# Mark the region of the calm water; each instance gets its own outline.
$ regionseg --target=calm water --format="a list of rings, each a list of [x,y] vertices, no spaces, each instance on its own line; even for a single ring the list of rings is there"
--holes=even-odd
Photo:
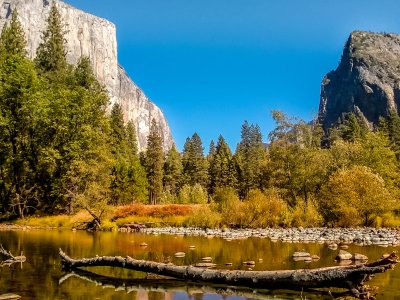
[[[125,233],[108,232],[96,233],[61,231],[0,231],[0,242],[13,253],[17,254],[23,251],[28,260],[22,264],[15,264],[11,267],[0,268],[0,293],[16,293],[24,299],[127,299],[160,300],[210,300],[281,299],[301,299],[301,293],[286,291],[255,291],[244,289],[234,290],[190,284],[179,281],[161,281],[150,277],[146,279],[143,273],[111,268],[92,268],[76,273],[66,273],[61,268],[57,249],[61,248],[72,257],[89,257],[97,255],[128,255],[135,258],[159,261],[170,261],[176,264],[193,264],[201,261],[202,257],[211,256],[219,268],[248,269],[242,265],[242,261],[253,260],[257,262],[253,270],[263,270],[303,268],[312,268],[331,265],[335,265],[334,258],[338,251],[329,250],[326,245],[316,244],[297,244],[272,242],[268,239],[253,238],[229,241],[217,238],[178,236],[159,236]],[[395,270],[377,275],[369,284],[378,287],[378,299],[400,299],[400,265]],[[362,247],[350,245],[349,251],[365,254],[372,260],[378,259],[384,253],[390,253],[396,248],[384,248],[376,246]],[[291,259],[293,251],[304,250],[321,257],[320,261],[311,263],[295,262]],[[311,299],[332,298],[320,294],[303,294],[303,298]],[[173,254],[180,251],[186,252],[185,258],[175,258]],[[233,263],[232,267],[224,267],[227,262]],[[149,245],[145,248],[139,246],[143,242]],[[188,250],[191,245],[197,247],[193,250]],[[116,281],[111,278],[121,278]]]

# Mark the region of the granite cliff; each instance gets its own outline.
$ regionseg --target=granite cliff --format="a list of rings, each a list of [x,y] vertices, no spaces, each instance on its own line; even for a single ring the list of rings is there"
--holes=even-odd
[[[371,129],[377,124],[380,116],[387,116],[388,112],[393,109],[400,113],[400,35],[392,34],[383,34],[355,31],[350,36],[345,45],[341,60],[337,69],[327,74],[323,80],[321,90],[321,95],[319,111],[319,119],[325,130],[335,124],[342,113],[351,112],[357,114],[364,119]]]
[[[174,142],[167,122],[161,110],[145,96],[143,92],[130,78],[123,68],[117,62],[117,51],[116,28],[114,24],[106,20],[84,12],[61,1],[55,0],[56,4],[66,25],[66,39],[67,59],[69,63],[75,64],[81,56],[88,56],[92,63],[95,74],[99,81],[106,86],[110,96],[111,104],[118,103],[122,106],[125,121],[132,120],[137,128],[139,149],[145,149],[151,121],[153,117],[158,123],[164,139],[164,149],[169,149]],[[0,30],[11,17],[12,9],[17,8],[20,20],[24,28],[27,40],[29,56],[33,58],[41,39],[41,35],[45,28],[51,2],[47,0],[0,0]]]

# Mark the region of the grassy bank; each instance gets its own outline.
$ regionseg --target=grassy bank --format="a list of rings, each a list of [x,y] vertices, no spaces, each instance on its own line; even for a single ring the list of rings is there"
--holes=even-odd
[[[225,227],[248,228],[283,227],[312,227],[323,226],[322,220],[312,206],[306,205],[280,211],[279,214],[273,210],[271,204],[267,207],[245,207],[238,203],[239,206],[231,207],[227,207],[222,210],[218,208],[215,204],[195,205],[178,205],[174,204],[166,205],[148,205],[138,204],[115,207],[111,206],[106,208],[102,218],[102,230],[114,230],[131,223],[142,224],[152,227],[166,227],[164,226],[183,227],[220,228]],[[14,221],[13,224],[22,226],[41,227],[64,228],[68,229],[77,228],[83,224],[92,220],[91,214],[83,210],[71,215],[34,216]],[[400,217],[391,214],[387,214],[380,217],[376,217],[374,224],[375,227],[383,227],[400,228]]]

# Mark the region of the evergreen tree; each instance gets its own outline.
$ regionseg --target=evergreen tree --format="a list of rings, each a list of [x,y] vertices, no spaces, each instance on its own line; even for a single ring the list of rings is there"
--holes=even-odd
[[[138,159],[138,146],[137,135],[135,126],[132,121],[129,121],[126,127],[126,134],[128,150],[129,151],[131,156],[133,156]]]
[[[182,162],[183,166],[183,176],[184,184],[192,185],[196,184],[200,184],[205,189],[207,185],[208,176],[207,171],[207,163],[204,157],[202,142],[200,136],[195,132],[191,138],[187,138],[186,142],[184,146]]]
[[[151,123],[150,132],[147,141],[146,162],[146,166],[147,176],[149,184],[149,204],[157,204],[162,195],[163,175],[163,157],[162,138],[159,131],[159,128],[154,118]]]
[[[390,110],[387,120],[387,125],[388,129],[389,137],[391,144],[392,149],[394,150],[399,161],[400,159],[400,117],[398,113],[394,110]]]
[[[113,105],[110,115],[111,137],[111,142],[113,146],[113,150],[114,154],[121,153],[125,152],[127,147],[126,140],[127,138],[123,119],[123,115],[122,110],[120,105],[116,103],[116,104]]]
[[[182,183],[182,169],[183,171],[182,162],[182,158],[175,145],[173,145],[167,154],[166,160],[164,164],[164,187],[165,191],[170,193],[172,196],[176,197],[179,193]]]
[[[65,43],[64,34],[64,25],[60,14],[56,6],[55,1],[53,1],[51,6],[50,13],[47,19],[47,29],[43,32],[42,41],[39,45],[36,56],[35,61],[36,65],[38,69],[44,72],[58,72],[63,70],[67,67]]]
[[[127,126],[124,126],[122,110],[119,104],[115,104],[112,109],[110,116],[111,138],[112,152],[116,161],[112,168],[111,179],[111,203],[117,205],[138,202],[145,202],[147,195],[147,187],[148,187],[145,170],[140,163],[137,154],[137,144],[135,128],[132,122],[129,122]]]
[[[9,25],[4,25],[3,29],[1,33],[0,52],[0,56],[17,55],[25,57],[27,55],[26,48],[26,41],[24,31],[20,22],[18,19],[18,14],[16,9],[13,10],[11,21]]]
[[[218,141],[215,152],[210,162],[209,171],[210,182],[209,185],[209,193],[213,195],[218,188],[235,187],[236,183],[235,173],[235,169],[230,148],[226,143],[223,137],[220,134]]]
[[[207,157],[208,162],[210,162],[213,158],[213,157],[215,154],[216,149],[215,148],[215,144],[213,140],[211,140],[209,147],[209,149]]]
[[[261,180],[261,168],[265,155],[265,151],[262,142],[262,135],[258,125],[249,125],[246,120],[242,126],[241,135],[241,141],[238,146],[235,156],[237,172],[237,176],[239,184],[239,193],[242,198],[246,198],[250,189],[259,188]]]
[[[345,141],[349,141],[353,142],[361,138],[368,132],[368,127],[367,129],[366,125],[363,120],[359,119],[354,113],[347,113],[342,116],[342,120],[341,123],[338,128],[341,138],[345,140]]]

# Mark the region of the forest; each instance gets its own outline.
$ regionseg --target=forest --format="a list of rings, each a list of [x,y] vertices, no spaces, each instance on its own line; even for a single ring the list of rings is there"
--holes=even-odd
[[[233,152],[221,135],[210,144],[206,155],[200,136],[196,133],[187,139],[181,154],[175,146],[165,152],[162,146],[163,139],[157,124],[153,119],[145,151],[138,153],[136,129],[132,122],[124,123],[121,107],[117,103],[110,109],[108,93],[93,75],[89,59],[83,56],[76,65],[68,64],[66,58],[64,26],[56,7],[53,5],[35,59],[28,58],[24,33],[15,10],[9,25],[4,27],[0,40],[0,219],[23,218],[30,215],[73,214],[82,209],[93,210],[132,204],[197,204],[202,206],[191,219],[193,225],[248,227],[287,226],[400,226],[400,169],[400,118],[397,112],[391,111],[380,120],[379,126],[371,129],[358,114],[346,114],[330,129],[324,131],[317,120],[309,123],[275,110],[271,115],[276,124],[265,143],[259,126],[245,121],[241,129],[241,140]]]

